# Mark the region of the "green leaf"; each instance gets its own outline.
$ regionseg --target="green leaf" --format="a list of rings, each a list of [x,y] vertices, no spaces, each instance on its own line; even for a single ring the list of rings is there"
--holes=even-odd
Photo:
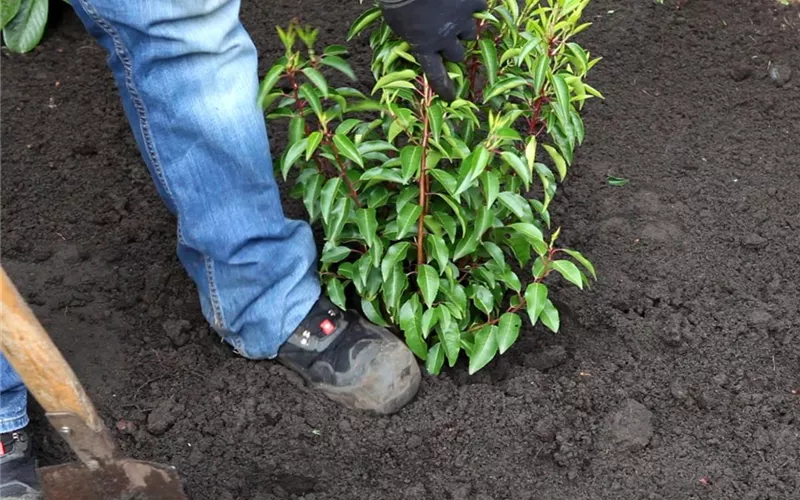
[[[619,187],[627,185],[630,182],[629,179],[615,176],[608,176],[607,179],[608,184],[612,186]]]
[[[366,318],[373,323],[380,326],[387,327],[391,327],[388,323],[383,317],[375,303],[369,301],[363,298],[361,302],[363,312]]]
[[[493,39],[484,38],[479,41],[482,60],[486,70],[486,75],[488,79],[488,83],[490,86],[495,83],[497,75],[497,67],[498,61],[497,56],[497,52],[494,41]]]
[[[532,220],[533,218],[532,210],[529,203],[519,194],[506,191],[498,194],[498,199],[500,203],[516,215],[519,219],[527,221]]]
[[[511,76],[498,81],[493,85],[488,86],[484,94],[483,103],[486,103],[493,98],[504,95],[511,90],[527,84],[527,80],[518,76]]]
[[[482,285],[475,286],[474,299],[475,305],[488,316],[490,316],[494,307],[494,297],[489,289]]]
[[[340,153],[354,162],[363,168],[364,167],[363,158],[353,143],[347,136],[340,134],[335,134],[333,137],[333,142]]]
[[[489,170],[484,172],[481,176],[481,182],[486,200],[486,204],[487,208],[491,208],[499,193],[500,183],[498,175],[493,171]]]
[[[451,174],[444,170],[440,169],[432,169],[427,172],[430,174],[440,183],[451,196],[455,196],[455,192],[457,188],[457,181]]]
[[[534,92],[541,93],[549,67],[549,59],[546,55],[542,55],[537,58],[534,71]]]
[[[309,178],[304,187],[303,202],[309,215],[310,219],[314,220],[317,216],[318,200],[324,180],[323,176],[319,174],[315,174]]]
[[[451,314],[446,307],[439,308],[440,313],[438,329],[438,333],[439,339],[444,348],[448,363],[450,367],[454,366],[458,358],[459,351],[461,350],[461,336],[457,325],[452,319]]]
[[[498,326],[485,326],[476,333],[474,345],[470,356],[468,372],[471,375],[475,373],[488,364],[494,358],[498,351],[497,334]]]
[[[532,283],[527,288],[525,292],[526,309],[528,313],[531,324],[535,325],[545,307],[546,303],[549,303],[547,287],[541,283]]]
[[[470,254],[474,252],[477,248],[479,241],[475,236],[474,232],[470,231],[467,235],[458,242],[455,248],[453,256],[453,260],[458,260],[465,256]]]
[[[474,150],[467,159],[463,160],[461,168],[459,170],[459,176],[458,187],[456,190],[456,195],[460,194],[470,187],[475,180],[483,173],[489,161],[491,154],[485,147],[481,145]]]
[[[439,276],[435,269],[429,265],[423,264],[417,267],[417,280],[418,286],[423,296],[425,303],[430,308],[438,295],[439,285]]]
[[[280,64],[280,63],[271,67],[270,69],[260,84],[257,102],[259,106],[262,110],[266,108],[266,103],[267,97],[276,84],[280,79],[285,69],[285,64]],[[3,9],[4,11],[8,0],[3,0]]]
[[[318,96],[315,90],[309,85],[309,84],[305,83],[300,86],[299,90],[299,94],[308,102],[317,117],[321,117],[323,112],[322,106]]]
[[[551,262],[551,268],[560,273],[563,277],[576,286],[581,289],[583,289],[583,283],[582,274],[575,264],[567,260],[556,260]]]
[[[397,220],[398,226],[398,232],[395,239],[402,239],[411,232],[415,228],[415,224],[417,223],[423,209],[418,205],[410,203],[406,203],[402,208],[398,214]]]
[[[308,143],[308,138],[304,138],[291,146],[286,153],[282,161],[281,170],[284,181],[287,179],[289,170],[291,167],[304,152]]]
[[[310,160],[317,148],[321,142],[323,135],[321,131],[315,131],[308,135],[308,139],[305,156],[306,161]]]
[[[408,145],[403,147],[400,153],[401,168],[403,177],[408,180],[416,176],[420,169],[422,160],[423,148],[420,146]]]
[[[429,124],[434,141],[439,141],[442,129],[443,121],[444,109],[441,103],[437,101],[429,108],[428,114]]]
[[[487,252],[497,264],[501,266],[505,266],[505,256],[501,248],[496,244],[490,241],[485,241],[481,244]]]
[[[3,30],[3,38],[9,50],[16,53],[25,53],[33,50],[42,38],[47,22],[49,4],[48,0],[22,0],[17,9],[16,15],[8,21]],[[8,8],[9,13],[13,9],[13,5]],[[5,5],[2,10],[6,10]]]
[[[320,194],[320,209],[323,220],[326,224],[328,222],[335,199],[337,193],[341,184],[341,177],[333,177],[326,182]]]
[[[455,219],[448,214],[442,212],[438,212],[434,214],[435,219],[440,223],[445,230],[451,242],[455,242],[456,235],[457,229],[457,224]]]
[[[338,238],[343,228],[349,217],[353,202],[354,201],[349,196],[339,198],[335,208],[332,212],[333,216],[330,223],[326,228],[326,237],[328,241],[335,245]]]
[[[445,195],[440,193],[433,193],[447,203],[451,208],[458,219],[462,229],[463,233],[467,233],[467,225],[463,215],[461,209],[452,199]]]
[[[388,281],[391,271],[398,262],[402,262],[405,258],[408,250],[410,246],[410,242],[399,242],[389,247],[381,264],[381,270],[383,281]]]
[[[296,115],[291,118],[289,125],[288,142],[289,146],[295,143],[304,138],[305,132],[305,118],[301,115]]]
[[[340,57],[333,55],[327,55],[321,58],[320,62],[325,65],[333,68],[337,70],[347,76],[352,80],[358,80],[350,64]]]
[[[567,172],[567,166],[565,160],[557,150],[551,146],[546,144],[541,145],[545,148],[555,164],[561,180],[562,182],[566,176]]]
[[[328,280],[326,288],[328,298],[336,305],[342,309],[346,309],[345,304],[346,301],[343,284],[336,278],[332,278]]]
[[[422,316],[420,327],[420,331],[423,338],[427,339],[431,331],[438,321],[439,315],[438,308],[429,308],[425,310]],[[415,297],[419,297],[416,294]]]
[[[543,309],[541,313],[541,322],[548,328],[555,333],[557,333],[559,329],[560,325],[560,317],[558,311],[549,299],[548,299],[545,304]]]
[[[331,45],[325,47],[323,51],[323,56],[335,56],[344,55],[348,52],[346,46],[340,45],[335,44]]]
[[[498,324],[497,341],[498,347],[500,354],[504,354],[516,341],[518,338],[522,322],[522,321],[519,315],[515,313],[506,313],[501,316]]]
[[[585,267],[589,272],[593,278],[597,279],[594,267],[591,262],[578,251],[566,249],[561,249],[566,253],[572,257]]]
[[[569,120],[570,114],[570,97],[567,85],[562,76],[558,74],[554,74],[551,79],[556,91],[556,98],[558,106],[556,109],[559,118],[565,126]]]
[[[432,255],[439,265],[440,273],[443,272],[449,261],[449,250],[443,238],[434,234],[427,235],[426,241],[428,244],[428,251],[429,255]]]
[[[403,293],[408,286],[408,278],[404,271],[401,263],[397,263],[392,269],[389,275],[389,279],[383,283],[382,288],[385,303],[393,316],[397,313],[397,309],[400,305],[400,301]]]
[[[378,90],[379,90],[394,82],[401,81],[412,81],[417,75],[417,71],[410,69],[393,72],[383,76],[378,80],[372,90],[373,95]]]
[[[382,15],[379,7],[372,7],[360,15],[352,24],[347,34],[347,40],[350,40],[359,34]]]
[[[327,98],[329,91],[327,82],[324,76],[315,69],[311,67],[307,67],[301,70],[307,78],[317,87],[325,98]]]
[[[411,298],[404,303],[400,310],[399,319],[400,326],[404,333],[406,342],[411,351],[421,359],[426,360],[428,352],[427,345],[422,336],[420,328],[420,311],[421,307],[418,294],[414,294]]]
[[[526,190],[530,189],[530,185],[532,181],[532,169],[529,169],[525,162],[516,154],[510,151],[504,151],[501,155],[502,159],[513,169],[524,183]]]
[[[377,236],[376,233],[378,225],[376,217],[376,210],[371,208],[361,208],[356,210],[356,221],[361,235],[364,239],[369,247],[372,247]]]
[[[343,260],[349,256],[352,251],[349,247],[343,246],[332,246],[328,247],[328,244],[325,245],[329,248],[324,249],[322,255],[320,259],[322,263],[334,263],[339,262]]]
[[[438,375],[440,372],[444,362],[444,352],[441,343],[437,342],[428,352],[426,362],[426,369],[429,374],[434,375]]]

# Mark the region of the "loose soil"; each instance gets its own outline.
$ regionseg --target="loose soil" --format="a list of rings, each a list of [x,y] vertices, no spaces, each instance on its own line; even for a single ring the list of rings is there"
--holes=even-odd
[[[587,137],[553,214],[569,244],[582,250],[596,262],[601,280],[588,292],[558,286],[552,291],[564,314],[560,335],[534,328],[506,355],[472,378],[463,367],[424,380],[418,398],[398,415],[381,418],[352,413],[303,388],[297,376],[271,362],[253,362],[237,357],[205,326],[193,288],[176,259],[174,222],[159,200],[132,138],[102,52],[68,10],[57,16],[41,47],[29,55],[2,54],[2,248],[4,265],[75,368],[127,455],[176,465],[193,499],[553,499],[800,499],[800,285],[800,142],[797,138],[800,115],[800,14],[769,0],[691,0],[680,10],[648,0],[596,0],[586,15],[594,23],[580,41],[603,58],[590,79],[607,97],[586,106]],[[273,29],[298,14],[321,29],[325,43],[339,42],[362,7],[356,0],[281,0],[268,3],[246,2],[243,16],[261,54],[261,73],[281,53]],[[44,465],[72,459],[33,403],[34,429]],[[796,77],[779,86],[767,75],[775,63],[794,69]],[[368,75],[365,41],[350,43],[359,74]],[[608,186],[607,174],[631,179],[625,187]],[[302,217],[301,205],[287,200],[291,215]],[[272,136],[274,151],[282,150],[282,131]]]

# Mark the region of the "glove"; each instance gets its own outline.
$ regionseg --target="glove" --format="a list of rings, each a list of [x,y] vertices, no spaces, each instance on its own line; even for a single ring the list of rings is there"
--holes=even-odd
[[[448,77],[443,58],[456,63],[464,59],[465,49],[459,40],[473,40],[477,38],[477,29],[473,15],[487,8],[486,0],[379,0],[385,21],[399,37],[409,43],[433,90],[448,102],[454,100],[456,95],[454,82]]]

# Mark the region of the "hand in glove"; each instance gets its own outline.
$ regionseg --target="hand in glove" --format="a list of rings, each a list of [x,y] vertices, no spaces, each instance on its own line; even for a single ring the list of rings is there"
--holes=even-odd
[[[433,90],[446,100],[451,101],[455,99],[455,84],[448,76],[442,57],[455,63],[463,60],[465,49],[459,40],[474,40],[477,36],[474,13],[487,9],[486,0],[378,0],[386,22],[398,36],[409,43],[415,56],[423,69]]]

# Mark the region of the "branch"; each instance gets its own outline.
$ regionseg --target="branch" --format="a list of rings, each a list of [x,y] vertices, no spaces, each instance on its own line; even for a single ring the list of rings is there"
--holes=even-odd
[[[432,91],[426,78],[423,83],[423,90],[424,94],[422,110],[423,116],[423,132],[421,161],[419,183],[419,203],[421,210],[418,222],[417,251],[417,265],[420,266],[425,263],[424,244],[425,231],[424,226],[424,220],[427,210],[427,189],[428,189],[426,160],[428,143],[430,133],[429,114],[429,109],[431,105],[432,95]]]

